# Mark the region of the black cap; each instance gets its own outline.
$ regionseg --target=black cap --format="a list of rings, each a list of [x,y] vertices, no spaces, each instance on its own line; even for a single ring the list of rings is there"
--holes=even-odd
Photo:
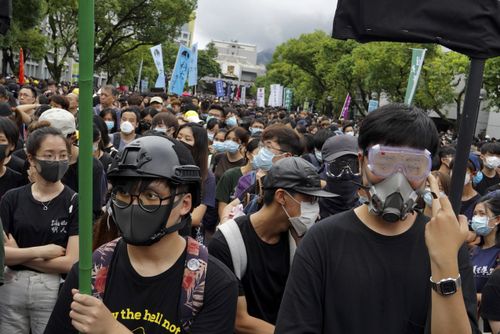
[[[313,165],[307,161],[299,157],[291,157],[287,158],[281,159],[274,164],[265,177],[263,183],[264,189],[275,189],[280,188],[293,190],[293,191],[307,195],[319,197],[336,197],[339,195],[322,190],[320,181],[320,177]]]
[[[322,156],[324,161],[329,163],[338,158],[345,155],[352,155],[357,156],[358,152],[358,147],[357,138],[353,136],[347,135],[338,135],[340,136],[329,137],[325,142],[322,147]]]

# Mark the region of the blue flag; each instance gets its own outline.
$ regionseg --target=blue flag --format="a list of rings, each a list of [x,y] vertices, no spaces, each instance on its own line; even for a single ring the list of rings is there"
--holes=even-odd
[[[216,93],[217,97],[221,97],[225,96],[224,85],[223,87],[223,82],[222,80],[218,80],[215,82],[216,86]]]
[[[187,79],[190,63],[191,54],[191,50],[185,46],[181,45],[179,49],[176,61],[170,82],[168,92],[173,93],[181,96],[184,90],[184,85]]]

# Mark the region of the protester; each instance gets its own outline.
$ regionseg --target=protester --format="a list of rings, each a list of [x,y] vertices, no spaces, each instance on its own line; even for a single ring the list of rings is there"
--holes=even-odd
[[[340,196],[333,198],[319,198],[320,216],[322,219],[338,213],[350,210],[358,205],[358,198],[357,194],[361,180],[358,157],[358,147],[357,140],[354,136],[346,135],[339,135],[328,138],[322,147],[322,155],[325,165],[324,172],[326,183],[325,190],[338,194]]]
[[[78,266],[73,266],[61,291],[45,333],[93,333],[97,331],[107,333],[137,332],[152,333],[179,332],[202,333],[232,333],[234,326],[237,292],[237,282],[225,266],[208,255],[205,248],[192,239],[184,239],[177,233],[187,221],[183,218],[199,205],[200,189],[200,172],[187,148],[177,141],[160,136],[145,136],[127,145],[121,158],[115,162],[108,174],[113,185],[110,207],[112,217],[123,237],[102,247],[94,253],[95,266],[93,296],[81,295],[78,290]],[[99,282],[102,274],[107,278]]]
[[[481,315],[483,318],[488,320],[490,326],[493,333],[500,333],[500,302],[499,304],[500,296],[500,270],[495,270],[486,284],[483,289],[481,304]]]
[[[480,304],[482,289],[495,269],[500,268],[500,229],[497,227],[500,222],[500,193],[496,192],[482,197],[476,204],[471,222],[471,227],[480,237],[480,241],[478,245],[473,247],[471,251],[471,261],[473,268],[475,282],[478,301]]]
[[[178,131],[179,125],[176,118],[170,113],[166,112],[162,112],[155,115],[151,122],[151,129],[160,133],[164,134],[168,137],[173,138],[174,134]]]
[[[242,192],[250,186],[250,178],[247,183],[239,183],[240,178],[254,170],[253,164],[253,160],[260,150],[260,139],[251,139],[245,149],[245,158],[247,162],[245,166],[231,168],[225,172],[217,184],[216,191],[216,199],[218,203],[218,213],[220,217],[224,209],[227,204],[234,200],[236,192]]]
[[[439,153],[439,161],[440,159],[439,171],[444,174],[450,175],[451,173],[451,163],[454,158],[456,151],[453,147],[447,146],[445,146],[440,148]]]
[[[202,201],[199,206],[195,207],[191,214],[191,223],[193,230],[188,233],[192,235],[201,243],[204,243],[204,237],[205,233],[204,228],[205,224],[215,225],[214,221],[209,223],[210,215],[206,215],[209,210],[215,210],[216,206],[215,192],[216,186],[215,177],[213,173],[208,167],[208,138],[205,130],[202,126],[195,123],[188,123],[180,127],[176,134],[176,139],[183,143],[187,146],[193,157],[196,165],[200,168]]]
[[[121,114],[120,127],[120,132],[116,132],[111,134],[110,138],[113,145],[118,151],[122,151],[126,145],[132,141],[141,136],[135,133],[140,121],[140,115],[138,110],[130,108],[131,109],[124,109]]]
[[[225,151],[214,156],[211,162],[212,164],[212,169],[215,175],[217,182],[228,169],[245,165],[246,162],[243,153],[248,142],[249,138],[249,133],[243,128],[239,127],[235,127],[232,129],[227,131],[225,135],[224,142]]]
[[[104,120],[107,127],[109,133],[115,133],[118,129],[118,124],[117,115],[115,110],[111,108],[106,108],[102,110],[101,111],[99,115],[103,120]]]
[[[482,173],[483,176],[481,181],[474,185],[475,190],[481,195],[485,195],[487,192],[489,187],[494,186],[500,183],[500,177],[497,172],[497,169],[500,165],[500,143],[485,143],[481,146],[480,151],[481,153],[480,158],[483,164]]]
[[[466,216],[469,221],[472,218],[475,205],[481,196],[474,188],[472,184],[477,183],[478,177],[482,177],[479,159],[474,153],[470,153],[467,163],[466,175],[464,181],[464,185],[461,200],[460,213]],[[454,161],[452,161],[449,168],[453,169]]]
[[[386,333],[471,333],[480,333],[477,327],[475,290],[467,249],[463,246],[467,230],[467,220],[462,216],[457,219],[447,198],[439,197],[442,208],[434,211],[432,220],[415,211],[419,191],[423,189],[431,168],[431,160],[438,148],[438,135],[434,124],[424,112],[416,108],[400,104],[389,104],[372,112],[364,119],[359,132],[360,165],[363,183],[369,202],[357,208],[324,219],[311,228],[298,248],[284,294],[276,325],[276,333],[364,333],[376,331]]]
[[[5,262],[8,267],[5,274],[5,283],[0,289],[0,332],[9,333],[42,334],[56,301],[62,274],[68,273],[71,267],[78,259],[78,200],[75,192],[61,182],[62,177],[68,168],[68,163],[71,147],[65,136],[57,129],[50,127],[43,127],[31,133],[27,142],[28,160],[36,171],[35,183],[11,190],[5,194],[0,203],[0,216],[6,237],[5,244]]]
[[[263,207],[257,212],[248,216],[242,216],[224,223],[214,235],[209,247],[210,253],[219,259],[231,269],[240,280],[240,286],[235,327],[236,333],[273,333],[275,323],[289,271],[295,247],[295,241],[288,232],[292,229],[296,238],[301,238],[319,217],[318,198],[336,196],[321,189],[319,176],[311,164],[297,156],[280,160],[271,168],[264,180]],[[241,256],[247,259],[240,261]]]

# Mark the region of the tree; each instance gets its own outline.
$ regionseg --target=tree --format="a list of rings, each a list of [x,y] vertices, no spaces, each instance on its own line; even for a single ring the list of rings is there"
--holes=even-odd
[[[213,42],[209,42],[204,50],[198,50],[198,79],[207,76],[217,77],[221,72],[220,64],[214,60],[218,57],[218,52]]]
[[[11,28],[6,35],[0,37],[0,46],[2,53],[3,59],[1,72],[3,76],[7,75],[9,66],[13,72],[18,73],[18,64],[16,64],[14,56],[22,46],[25,53],[25,60],[31,58],[35,60],[41,59],[46,52],[45,45],[45,38],[37,27],[42,18],[43,8],[43,2],[36,0],[13,0],[13,15],[11,23]]]
[[[61,78],[66,62],[69,57],[74,58],[77,49],[78,35],[78,0],[46,0],[46,9],[45,13],[46,21],[45,29],[48,35],[47,42],[47,52],[44,56],[45,63],[51,76],[55,81],[59,82]]]
[[[95,57],[95,69],[107,71],[112,79],[118,74],[117,68],[124,65],[125,56],[131,52],[142,46],[159,44],[174,39],[178,34],[180,26],[190,20],[190,16],[196,7],[196,0],[103,0],[96,1],[95,14],[95,34],[96,38]]]

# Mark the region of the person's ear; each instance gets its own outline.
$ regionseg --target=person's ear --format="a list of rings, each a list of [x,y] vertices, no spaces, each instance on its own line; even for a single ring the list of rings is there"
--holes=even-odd
[[[187,214],[191,211],[192,205],[192,195],[189,193],[182,195],[183,197],[179,206],[180,206],[180,215],[183,216]]]
[[[285,204],[285,191],[282,189],[278,189],[275,191],[274,198],[275,200],[278,204],[283,205]]]

